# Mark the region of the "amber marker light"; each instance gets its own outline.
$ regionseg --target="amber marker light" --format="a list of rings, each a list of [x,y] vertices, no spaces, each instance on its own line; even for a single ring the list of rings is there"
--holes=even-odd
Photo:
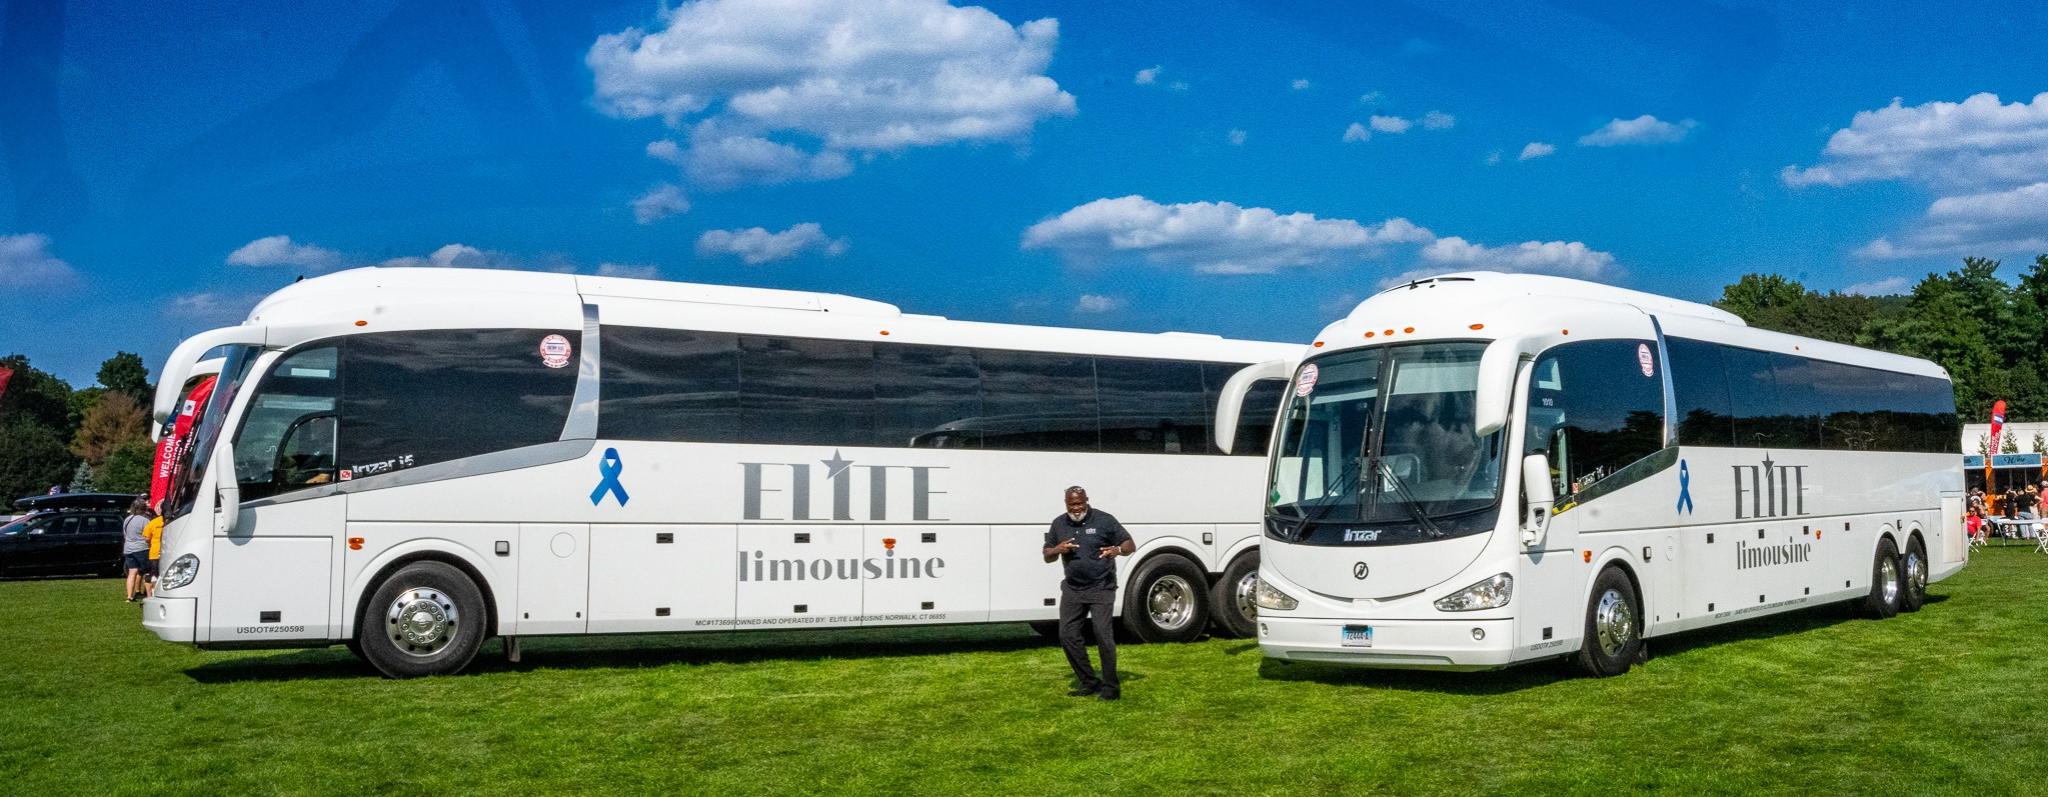
[[[883,336],[887,336],[891,334],[889,330],[884,329],[879,331],[879,334]]]
[[[1474,330],[1481,330],[1485,327],[1483,323],[1477,323],[1469,325],[1469,329]]]
[[[1561,334],[1567,336],[1570,334],[1569,329],[1561,329]]]
[[[886,550],[893,550],[896,543],[896,538],[883,538],[882,541]]]
[[[1587,551],[1583,551],[1583,561],[1586,563],[1590,563],[1591,558],[1594,553],[1589,550],[1585,550]]]
[[[1415,331],[1413,327],[1406,327],[1401,330],[1405,333],[1412,333]]]
[[[350,550],[361,550],[366,538],[358,537],[350,537],[348,540],[348,546]]]
[[[1312,345],[1317,348],[1323,347],[1325,345],[1324,341],[1315,341]]]
[[[358,327],[367,326],[367,320],[358,320],[353,323]]]

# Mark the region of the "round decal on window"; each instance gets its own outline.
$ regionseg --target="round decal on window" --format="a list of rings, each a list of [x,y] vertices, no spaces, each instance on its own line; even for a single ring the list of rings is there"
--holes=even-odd
[[[1300,373],[1295,390],[1296,397],[1306,397],[1312,392],[1319,377],[1319,370],[1317,364],[1307,364]]]
[[[569,341],[564,336],[557,334],[550,334],[541,341],[538,350],[543,364],[550,368],[561,368],[567,366],[572,354],[572,347]]]
[[[1639,343],[1637,353],[1638,360],[1643,376],[1648,377],[1653,377],[1655,373],[1653,355],[1646,343]]]

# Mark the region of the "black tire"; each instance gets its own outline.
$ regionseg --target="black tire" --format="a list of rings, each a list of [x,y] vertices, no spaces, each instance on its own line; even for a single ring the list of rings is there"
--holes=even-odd
[[[1863,603],[1863,613],[1874,619],[1885,619],[1895,616],[1900,609],[1902,586],[1897,548],[1889,537],[1880,540],[1873,563],[1871,588]]]
[[[354,639],[344,640],[343,645],[347,651],[360,660],[368,661],[359,642]]]
[[[1210,612],[1214,628],[1219,636],[1234,638],[1247,638],[1255,635],[1257,630],[1256,608],[1251,602],[1250,588],[1256,584],[1259,565],[1259,552],[1255,549],[1243,554],[1229,564],[1218,579],[1210,588]]]
[[[1136,640],[1144,642],[1187,642],[1199,638],[1207,625],[1209,603],[1204,572],[1188,559],[1176,554],[1164,553],[1145,560],[1129,580],[1123,605],[1122,622],[1124,629]]]
[[[1645,653],[1638,591],[1629,575],[1619,567],[1608,567],[1596,578],[1588,602],[1582,646],[1575,658],[1579,666],[1594,677],[1608,677],[1626,673]]]
[[[355,641],[370,664],[387,677],[402,678],[454,674],[467,666],[480,648],[488,622],[486,604],[478,587],[463,571],[442,562],[423,561],[407,565],[382,582],[365,605]],[[407,620],[418,618],[411,637],[395,613],[404,614]]]
[[[1909,540],[1906,553],[1902,559],[1900,573],[1902,588],[1900,595],[1900,611],[1905,612],[1916,612],[1924,605],[1929,565],[1923,544],[1917,536]]]

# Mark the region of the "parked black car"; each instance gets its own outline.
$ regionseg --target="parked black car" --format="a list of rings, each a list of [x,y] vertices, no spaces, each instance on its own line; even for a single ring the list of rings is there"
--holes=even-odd
[[[13,503],[27,515],[0,527],[0,575],[121,574],[121,528],[126,509],[135,495],[100,493],[75,493],[21,498]]]

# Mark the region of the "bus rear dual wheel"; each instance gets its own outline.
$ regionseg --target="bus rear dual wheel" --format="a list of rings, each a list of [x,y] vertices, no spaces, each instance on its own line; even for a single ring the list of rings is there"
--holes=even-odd
[[[388,678],[402,678],[454,674],[468,665],[480,647],[487,627],[486,604],[478,587],[465,572],[443,562],[423,561],[408,564],[381,582],[366,604],[352,649]]]
[[[1920,538],[1909,538],[1905,553],[1901,555],[1891,538],[1881,538],[1872,566],[1872,587],[1861,605],[1862,613],[1875,619],[1890,618],[1901,612],[1915,612],[1924,605],[1928,571],[1925,549]]]

